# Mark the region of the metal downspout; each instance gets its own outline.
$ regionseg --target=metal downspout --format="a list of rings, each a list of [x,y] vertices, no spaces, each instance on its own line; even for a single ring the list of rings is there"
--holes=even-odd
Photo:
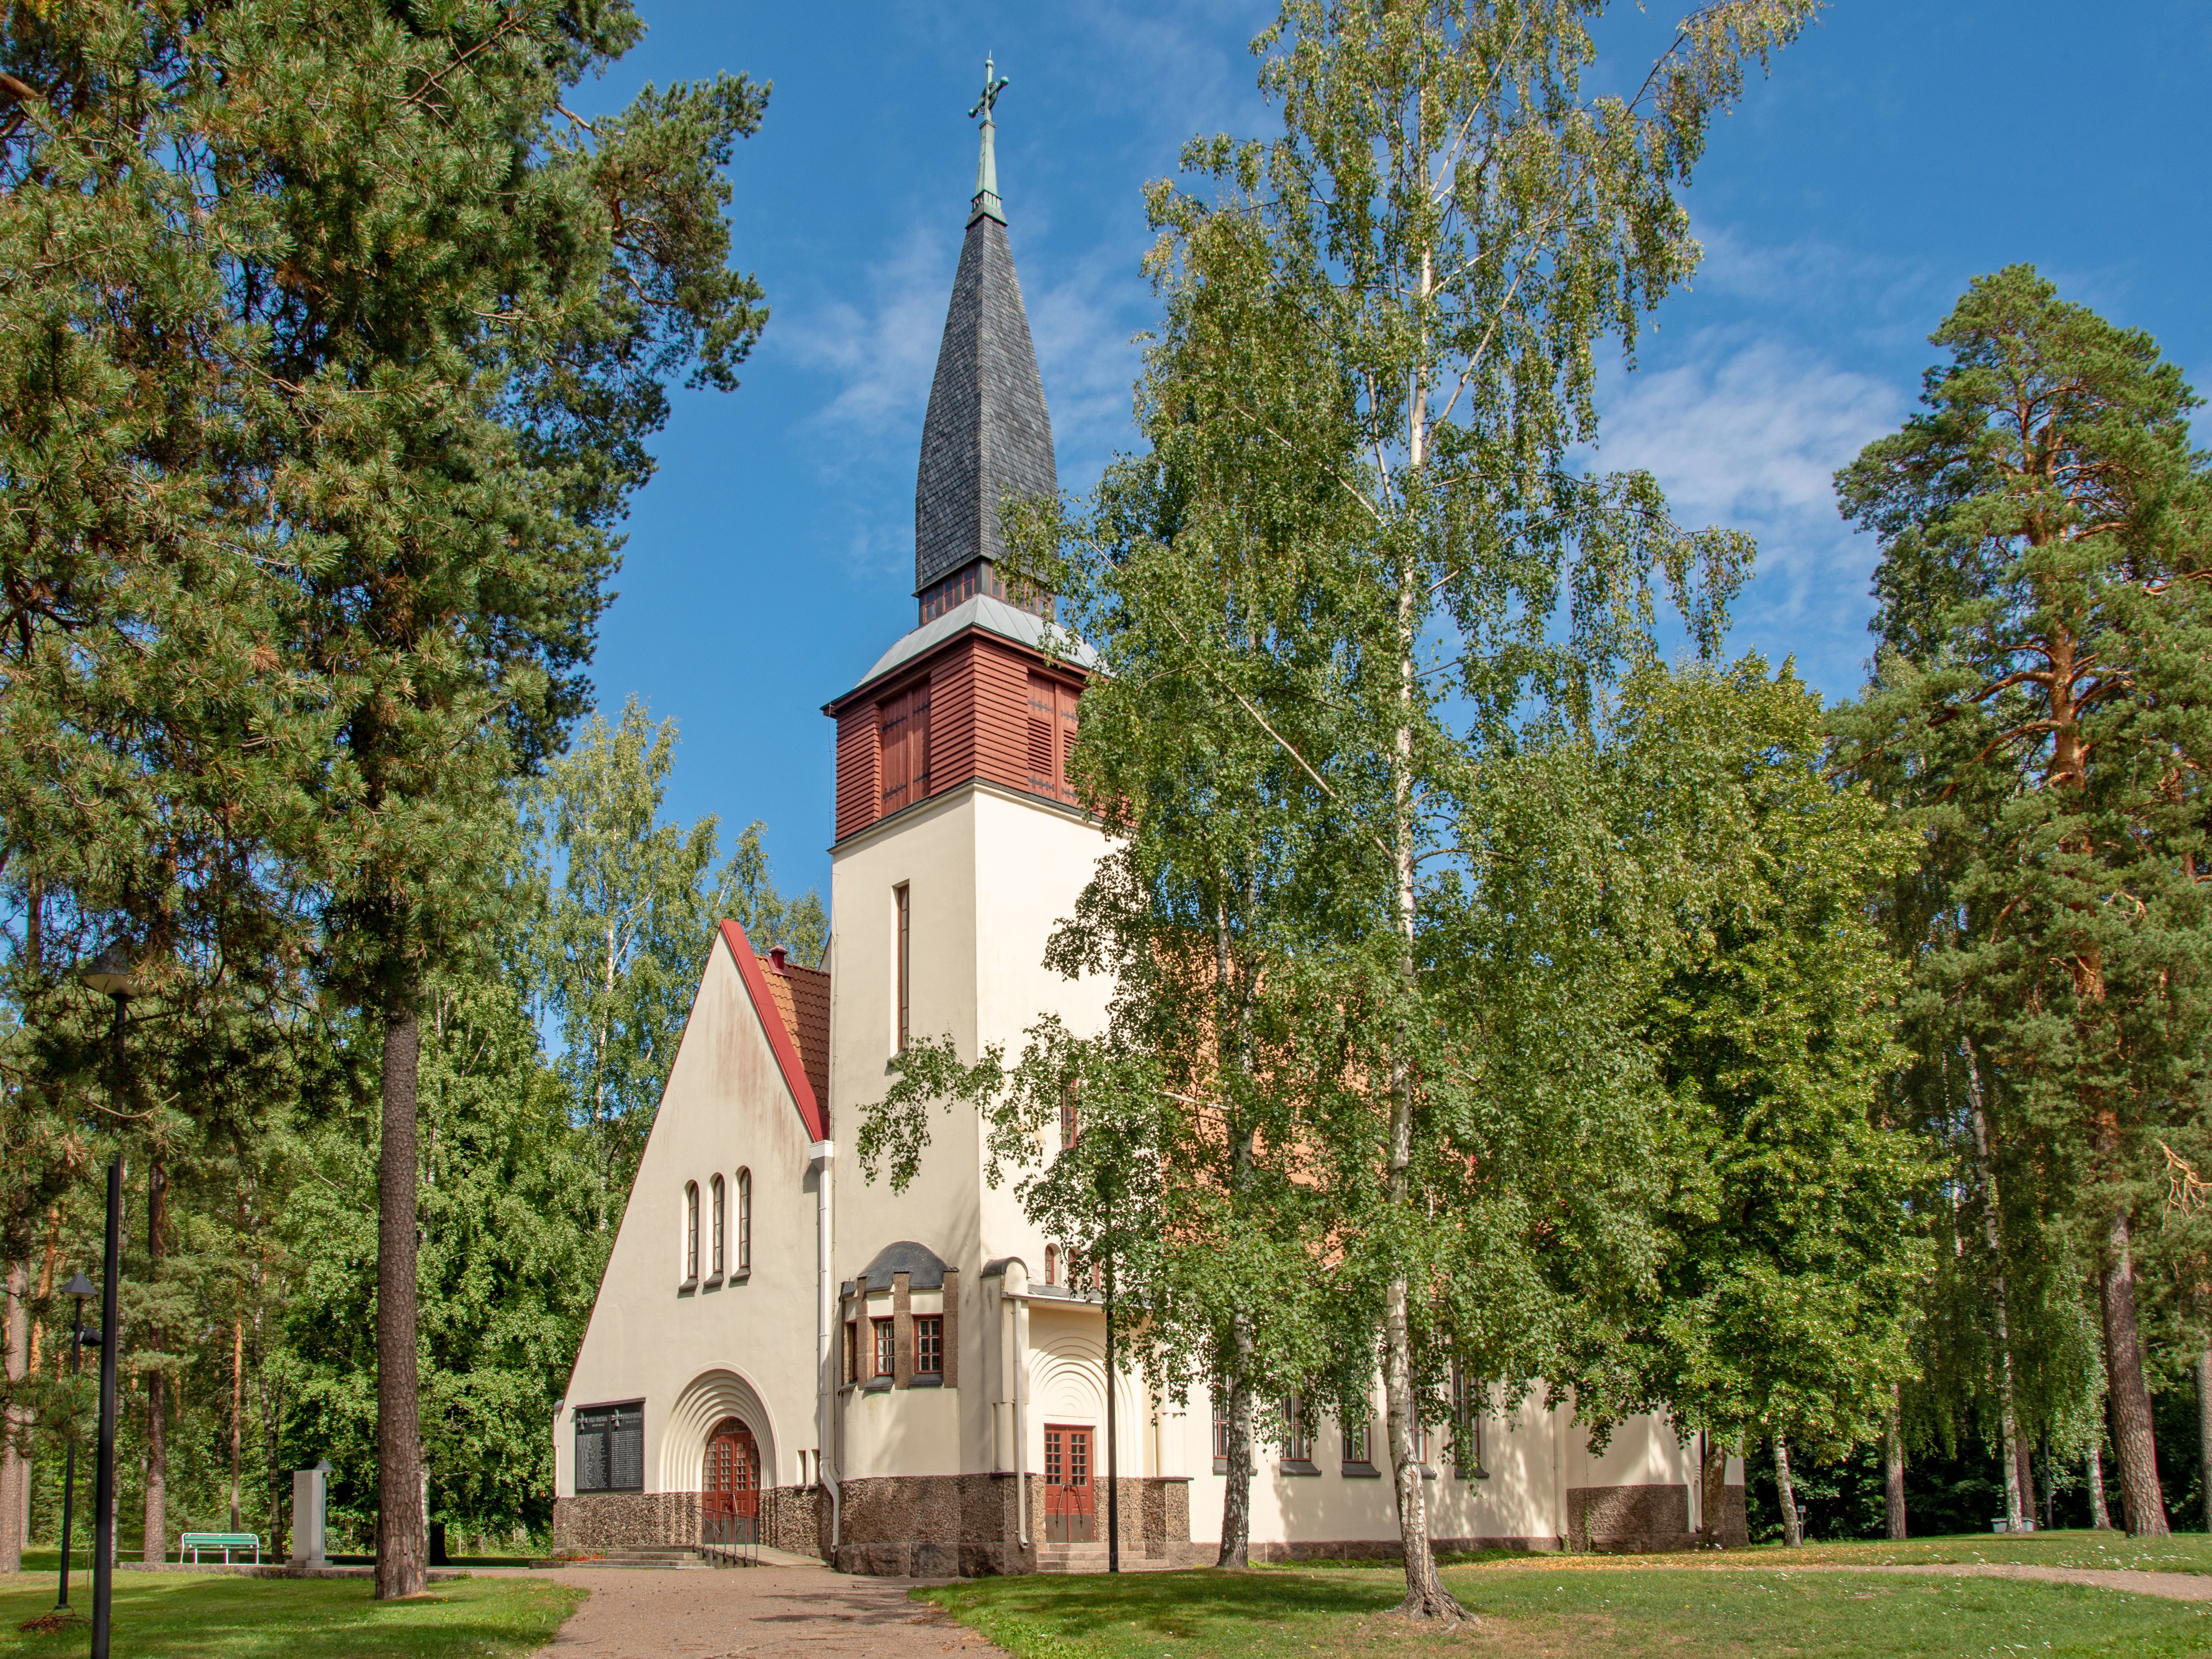
[[[826,1139],[810,1146],[810,1167],[817,1177],[817,1477],[828,1491],[832,1511],[832,1553],[841,1545],[841,1507],[836,1428],[835,1283],[832,1269],[832,1194],[834,1168],[834,1142]]]

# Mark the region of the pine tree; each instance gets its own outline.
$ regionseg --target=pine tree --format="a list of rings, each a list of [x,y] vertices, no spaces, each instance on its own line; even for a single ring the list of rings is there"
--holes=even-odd
[[[2093,1240],[2116,1450],[2130,1531],[2161,1534],[2168,1527],[2156,1471],[2136,1286],[2138,1216],[2165,1176],[2157,1142],[2197,1125],[2212,1066],[2212,913],[2205,893],[2206,764],[2212,757],[2212,582],[2203,458],[2191,449],[2187,416],[2197,400],[2147,334],[2115,327],[2021,265],[1977,279],[1932,339],[1949,358],[1926,374],[1923,411],[1838,475],[1844,512],[1880,538],[1877,672],[1847,731],[1847,757],[1914,805],[1935,857],[1956,870],[1947,928],[1922,957],[1921,975],[1948,1004],[1989,1072],[1985,1104],[1996,1136],[2045,1173],[2053,1202]]]

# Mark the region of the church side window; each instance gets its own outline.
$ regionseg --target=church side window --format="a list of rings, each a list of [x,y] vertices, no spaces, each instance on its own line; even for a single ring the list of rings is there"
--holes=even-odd
[[[700,1194],[696,1182],[687,1182],[684,1190],[684,1278],[686,1284],[696,1284],[699,1275]]]
[[[941,1376],[943,1370],[943,1319],[941,1316],[916,1316],[914,1322],[916,1350],[915,1370],[917,1376]]]
[[[575,1487],[578,1492],[641,1491],[643,1469],[642,1401],[579,1409],[574,1413],[575,1446]]]
[[[1048,1244],[1045,1250],[1045,1263],[1044,1283],[1055,1285],[1058,1282],[1058,1271],[1059,1252],[1056,1245]]]
[[[894,888],[895,914],[895,975],[896,1052],[904,1053],[908,1046],[910,1030],[910,981],[911,900],[908,884],[901,884]]]
[[[1343,1462],[1349,1464],[1368,1464],[1371,1462],[1371,1421],[1364,1418],[1345,1425]]]
[[[843,1355],[844,1360],[844,1382],[848,1384],[856,1384],[861,1380],[859,1369],[860,1360],[859,1329],[856,1322],[848,1320],[844,1326]]]
[[[1305,1403],[1296,1393],[1285,1396],[1282,1402],[1283,1458],[1285,1462],[1298,1463],[1310,1462],[1312,1448],[1310,1433],[1306,1420]]]
[[[723,1179],[718,1172],[710,1181],[711,1224],[710,1275],[719,1279],[725,1271],[726,1194]]]
[[[735,1184],[736,1196],[735,1273],[739,1276],[749,1275],[750,1266],[750,1246],[752,1226],[752,1182],[749,1169],[741,1169],[737,1172]]]
[[[884,1376],[894,1375],[896,1368],[896,1326],[894,1318],[884,1317],[872,1319],[875,1371],[875,1376]]]

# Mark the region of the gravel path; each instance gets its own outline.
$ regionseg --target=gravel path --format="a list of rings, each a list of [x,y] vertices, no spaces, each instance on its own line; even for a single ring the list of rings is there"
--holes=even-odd
[[[534,1659],[733,1659],[739,1656],[793,1655],[803,1659],[1006,1659],[1002,1650],[907,1596],[916,1580],[843,1576],[820,1566],[763,1566],[749,1569],[678,1571],[562,1568],[542,1575],[590,1590],[590,1596]]]

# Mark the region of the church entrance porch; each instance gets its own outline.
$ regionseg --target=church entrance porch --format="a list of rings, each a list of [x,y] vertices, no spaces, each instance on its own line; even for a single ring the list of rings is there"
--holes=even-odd
[[[1091,1481],[1091,1430],[1087,1427],[1048,1425],[1043,1429],[1046,1540],[1056,1544],[1092,1542],[1095,1536],[1094,1490]]]
[[[755,1547],[760,1543],[760,1459],[754,1435],[739,1419],[724,1418],[711,1432],[706,1457],[702,1496],[702,1530],[703,1545],[731,1548]]]

